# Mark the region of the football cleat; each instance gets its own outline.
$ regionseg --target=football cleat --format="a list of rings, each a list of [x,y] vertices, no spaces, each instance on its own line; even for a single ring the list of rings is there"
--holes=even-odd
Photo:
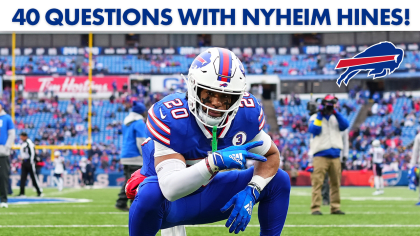
[[[383,191],[378,190],[376,191],[371,195],[375,195],[374,196],[383,194]]]

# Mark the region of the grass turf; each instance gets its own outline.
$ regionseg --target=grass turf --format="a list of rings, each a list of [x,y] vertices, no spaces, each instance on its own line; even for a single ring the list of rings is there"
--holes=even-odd
[[[342,209],[347,215],[329,215],[329,207],[322,206],[323,216],[310,216],[310,188],[298,187],[292,189],[289,212],[282,235],[415,235],[419,235],[420,225],[418,219],[420,215],[420,207],[413,206],[417,201],[418,194],[403,187],[387,188],[384,195],[372,196],[373,189],[367,188],[341,188]],[[115,188],[105,189],[66,189],[58,194],[56,189],[45,189],[45,197],[85,198],[93,201],[88,203],[69,203],[14,205],[10,204],[8,209],[0,209],[0,235],[35,235],[128,235],[128,213],[115,210],[114,205],[119,189]],[[229,235],[228,230],[223,226],[225,222],[223,221],[200,227],[188,227],[186,232],[190,236]],[[254,215],[246,231],[239,234],[243,235],[259,235],[257,212],[256,208],[253,212]],[[35,195],[29,188],[28,196]]]

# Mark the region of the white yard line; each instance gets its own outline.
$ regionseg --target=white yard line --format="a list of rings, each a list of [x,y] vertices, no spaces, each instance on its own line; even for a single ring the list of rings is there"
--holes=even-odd
[[[48,205],[48,204],[43,205],[43,207],[52,207],[56,208],[67,207],[78,207],[82,208],[87,207],[93,207],[98,208],[96,207],[105,208],[107,207],[114,208],[114,205],[111,204],[107,205],[84,205],[82,204],[86,202],[83,202],[79,204],[71,204],[75,202],[72,202],[61,205],[53,204]],[[13,204],[12,208],[29,208],[34,207],[38,208],[40,206],[36,205],[39,203],[35,204],[17,204],[19,205]],[[62,203],[61,201],[60,203]]]
[[[347,214],[356,215],[420,215],[420,212],[346,212],[348,211],[344,212]],[[306,215],[311,213],[309,212],[288,212],[288,214],[295,215]]]
[[[64,200],[62,201],[47,201],[45,200],[49,198],[48,197],[44,198],[32,197],[23,198],[21,202],[8,203],[13,206],[18,205],[39,204],[46,204],[51,203],[56,204],[79,203],[86,203],[91,202],[93,201],[89,199],[85,199],[67,198],[50,198],[53,199]],[[30,200],[40,200],[39,202],[33,201]],[[24,199],[28,199],[30,201],[24,201]]]
[[[284,228],[334,228],[338,227],[343,228],[420,228],[420,225],[285,225]],[[120,227],[129,227],[126,225],[0,225],[0,228],[99,228]],[[186,228],[224,228],[226,225],[187,225]],[[247,227],[259,228],[259,225],[248,225]]]
[[[56,191],[58,192],[46,193],[44,193],[45,198],[46,197],[53,196],[57,196],[66,194],[70,193],[79,192],[83,190],[85,190],[81,188],[79,189],[70,189],[64,190],[60,192]]]
[[[75,214],[80,215],[80,214],[95,215],[128,215],[128,212],[0,212],[0,215],[71,215]],[[346,214],[357,215],[420,215],[420,212],[346,212]],[[288,212],[288,214],[293,215],[308,215],[311,213],[309,212]]]
[[[0,212],[0,215],[70,215],[74,214],[78,215],[82,214],[93,215],[97,214],[100,215],[120,215],[118,214],[124,215],[128,215],[128,212]]]
[[[361,201],[369,201],[367,200],[374,201],[416,201],[419,199],[417,198],[413,198],[395,197],[377,197],[371,196],[373,197],[341,197],[341,200]]]
[[[352,207],[365,208],[374,207],[387,208],[402,207],[407,208],[405,207],[414,208],[419,208],[413,204],[405,205],[359,205],[345,204],[341,204],[342,207]],[[289,207],[304,207],[309,208],[310,206],[310,204],[309,204],[303,205],[305,204],[299,205],[298,204],[296,205],[290,204]]]

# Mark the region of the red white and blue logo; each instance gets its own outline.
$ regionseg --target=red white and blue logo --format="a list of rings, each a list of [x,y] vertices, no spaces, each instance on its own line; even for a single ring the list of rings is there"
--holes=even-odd
[[[393,73],[400,65],[403,59],[404,55],[404,51],[400,48],[395,47],[394,43],[388,42],[382,42],[371,46],[363,51],[352,58],[348,59],[341,59],[338,63],[335,69],[340,69],[347,68],[345,72],[341,74],[336,83],[340,88],[342,81],[347,86],[350,80],[355,76],[361,71],[369,71],[368,76],[372,76],[373,74],[373,79],[380,78],[384,77]]]
[[[196,57],[194,61],[192,62],[191,67],[193,69],[197,69],[205,66],[211,62],[210,57],[211,57],[211,53],[207,51],[204,51]]]
[[[219,64],[218,73],[216,67],[216,71],[218,75],[218,81],[226,82],[230,83],[231,78],[233,73],[233,67],[232,54],[229,50],[222,48],[218,48],[219,56]]]

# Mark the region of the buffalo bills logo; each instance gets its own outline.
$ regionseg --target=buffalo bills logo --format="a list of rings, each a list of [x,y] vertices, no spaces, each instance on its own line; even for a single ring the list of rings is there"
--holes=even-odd
[[[401,172],[397,171],[391,171],[383,173],[383,177],[384,181],[385,182],[387,186],[395,186],[400,181],[402,176],[401,177]]]
[[[223,83],[222,85],[221,83],[219,87],[227,87],[229,85],[227,83]]]
[[[198,55],[192,63],[191,65],[191,69],[196,69],[201,68],[205,66],[211,62],[210,57],[211,57],[211,53],[207,51],[205,51]]]
[[[342,81],[347,86],[350,80],[361,71],[364,70],[369,71],[368,76],[373,75],[373,79],[384,77],[388,75],[393,73],[400,65],[403,59],[404,55],[404,51],[400,48],[396,48],[391,42],[381,42],[370,47],[366,49],[352,58],[348,59],[341,59],[338,63],[335,69],[347,68],[345,72],[337,79],[337,85],[341,86]]]
[[[122,186],[124,184],[126,180],[124,176],[122,177],[120,177],[116,178],[116,181],[118,186]]]

